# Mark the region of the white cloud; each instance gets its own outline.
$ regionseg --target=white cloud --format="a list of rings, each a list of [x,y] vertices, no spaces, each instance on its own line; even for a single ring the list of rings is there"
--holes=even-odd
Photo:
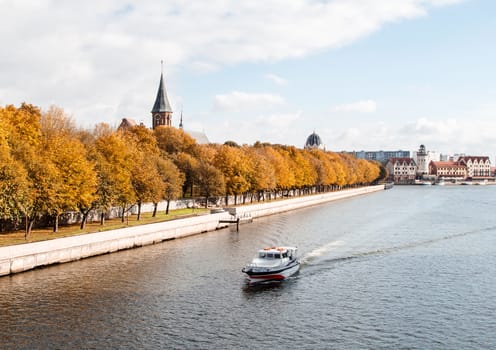
[[[220,94],[215,96],[214,109],[220,111],[232,111],[230,112],[261,110],[277,105],[281,105],[284,103],[284,99],[279,95],[260,93],[248,93],[235,91],[228,94]]]
[[[275,74],[268,74],[264,76],[269,80],[275,83],[276,85],[283,86],[288,84],[288,81],[285,79]]]
[[[89,121],[114,121],[147,108],[138,98],[133,106],[125,100],[131,91],[138,91],[143,96],[154,96],[156,92],[156,74],[160,60],[165,59],[165,70],[168,80],[183,68],[206,72],[244,63],[275,62],[292,58],[301,58],[332,48],[342,47],[367,36],[388,24],[425,15],[432,6],[448,5],[459,1],[449,0],[383,0],[379,1],[347,0],[312,1],[303,0],[201,1],[131,1],[124,4],[120,0],[54,1],[16,1],[2,0],[0,15],[0,41],[7,52],[0,56],[0,89],[3,103],[19,103],[26,101],[45,107],[54,103],[73,112],[76,120],[83,125]],[[236,108],[243,105],[241,96],[236,104],[236,96],[220,96],[219,107]],[[283,98],[270,96],[261,100],[266,105],[280,104]],[[273,75],[273,82],[284,82]],[[92,106],[115,106],[113,109]],[[127,106],[125,111],[117,106]],[[110,113],[102,115],[102,109]],[[255,97],[252,102],[261,101]]]
[[[338,112],[349,112],[368,113],[372,113],[376,111],[377,107],[376,102],[372,100],[362,100],[364,101],[360,101],[348,104],[345,104],[333,107],[332,110]]]

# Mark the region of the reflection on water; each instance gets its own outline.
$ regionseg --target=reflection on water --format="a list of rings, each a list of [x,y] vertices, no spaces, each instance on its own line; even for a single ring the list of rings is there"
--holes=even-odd
[[[241,227],[240,232],[228,229],[164,243],[0,278],[0,348],[15,349],[119,348],[178,349],[288,347],[302,349],[354,348],[452,348],[475,349],[496,347],[496,318],[496,219],[493,213],[496,206],[496,186],[458,187],[398,187],[391,190],[261,219]],[[284,282],[249,285],[240,271],[259,248],[270,245],[294,245],[298,247],[302,263],[299,273]]]

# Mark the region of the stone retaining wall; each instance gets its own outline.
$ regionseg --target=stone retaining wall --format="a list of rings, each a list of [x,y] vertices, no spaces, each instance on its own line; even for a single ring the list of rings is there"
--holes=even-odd
[[[255,218],[319,204],[326,202],[382,190],[385,188],[381,185],[302,197],[230,208],[230,212],[214,213],[164,222],[95,233],[81,235],[38,242],[10,246],[0,247],[0,276],[26,271],[37,267],[77,260],[84,258],[142,246],[182,237],[215,230],[226,226],[229,224],[220,224],[219,221],[235,217],[248,217]]]

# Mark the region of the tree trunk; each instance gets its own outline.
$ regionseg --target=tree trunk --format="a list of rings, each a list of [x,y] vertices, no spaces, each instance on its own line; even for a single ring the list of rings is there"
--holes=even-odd
[[[170,200],[168,198],[166,208],[166,215],[170,214],[169,213]]]
[[[100,225],[103,226],[105,222],[105,213],[102,211],[100,218]]]
[[[154,203],[154,208],[153,212],[152,217],[156,217],[157,210],[158,206],[158,202],[154,202],[153,205]]]
[[[138,209],[137,220],[138,222],[141,218],[141,208],[142,202],[140,201],[142,200],[138,201]]]
[[[87,214],[83,214],[80,226],[80,229],[83,230],[85,228],[87,220]]]
[[[122,208],[121,222],[124,223],[125,217],[125,204]]]
[[[206,196],[205,199],[205,207],[207,210],[208,206],[208,196]]]
[[[55,214],[54,217],[54,221],[53,232],[56,233],[60,230],[58,230],[59,226],[59,214]]]
[[[34,217],[33,219],[26,215],[26,220],[25,218],[26,223],[25,234],[25,240],[27,240],[31,237],[30,236],[34,222]]]

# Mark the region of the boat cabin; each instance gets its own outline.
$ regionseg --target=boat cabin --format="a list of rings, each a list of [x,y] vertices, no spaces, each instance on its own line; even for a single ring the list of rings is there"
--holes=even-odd
[[[266,248],[258,252],[258,258],[263,259],[281,259],[286,258],[293,259],[293,258],[296,254],[296,248],[278,247],[269,247],[271,248]]]

